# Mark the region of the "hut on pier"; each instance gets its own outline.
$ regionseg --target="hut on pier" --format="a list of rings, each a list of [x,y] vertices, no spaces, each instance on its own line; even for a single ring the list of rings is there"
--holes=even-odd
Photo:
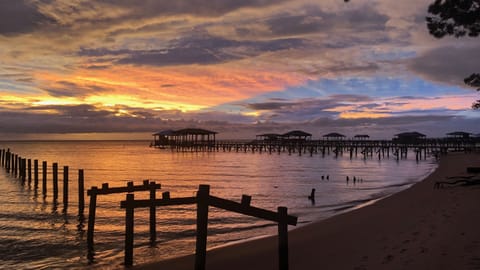
[[[354,139],[357,140],[368,140],[370,138],[369,135],[363,134],[358,134],[354,136]]]
[[[299,130],[295,130],[291,131],[281,135],[282,139],[285,141],[292,142],[292,141],[296,142],[310,140],[312,136],[312,134]]]
[[[165,130],[152,134],[154,136],[154,140],[151,144],[151,146],[158,147],[164,147],[170,145],[170,142],[169,137],[172,136],[175,131],[170,129],[169,130]]]
[[[455,132],[447,133],[447,138],[456,139],[470,139],[472,134],[467,132],[457,131]]]
[[[342,134],[338,133],[334,133],[336,132],[332,133],[329,133],[322,136],[328,140],[335,140],[333,141],[343,140],[346,136]]]
[[[216,136],[217,132],[196,128],[185,128],[187,129],[173,130],[166,130],[153,134],[154,140],[152,146],[159,147],[173,146],[190,147],[208,146],[210,147],[215,145]]]
[[[256,139],[258,140],[271,142],[272,141],[276,141],[281,140],[282,136],[283,135],[272,133],[264,133],[266,134],[262,134],[256,135]]]
[[[395,138],[393,138],[394,143],[395,142],[402,143],[419,143],[425,140],[426,139],[426,135],[423,134],[418,132],[405,132],[403,133],[395,134]]]

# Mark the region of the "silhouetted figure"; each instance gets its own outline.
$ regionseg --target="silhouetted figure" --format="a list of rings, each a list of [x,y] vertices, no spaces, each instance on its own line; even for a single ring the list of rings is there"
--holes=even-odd
[[[314,187],[311,191],[311,193],[308,197],[309,200],[311,200],[313,206],[314,203],[315,205],[315,189]]]
[[[348,186],[349,180],[349,176],[346,176],[346,182]]]
[[[329,175],[326,176],[327,181],[329,181]]]
[[[324,175],[323,176],[322,174],[321,179],[324,180]]]

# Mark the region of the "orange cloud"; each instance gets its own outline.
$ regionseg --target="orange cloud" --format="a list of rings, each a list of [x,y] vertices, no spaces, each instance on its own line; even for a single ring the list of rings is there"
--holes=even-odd
[[[388,113],[368,112],[369,111],[361,112],[350,112],[346,111],[348,112],[341,112],[339,115],[340,118],[349,119],[371,118],[382,118],[391,116],[392,115]]]
[[[50,73],[38,73],[36,79],[44,85],[43,89],[56,89],[61,87],[61,91],[87,103],[107,106],[118,105],[124,105],[134,107],[166,109],[179,109],[183,111],[197,110],[203,108],[252,97],[266,92],[278,90],[290,85],[300,84],[304,81],[305,77],[274,71],[245,69],[225,64],[214,66],[181,66],[161,68],[155,67],[121,66],[98,70],[81,69],[71,74],[62,75]]]

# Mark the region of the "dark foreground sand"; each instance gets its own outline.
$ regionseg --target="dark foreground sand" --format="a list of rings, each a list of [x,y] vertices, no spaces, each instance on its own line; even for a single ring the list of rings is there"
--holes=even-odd
[[[452,181],[446,177],[466,176],[466,166],[480,166],[480,154],[470,154],[457,153],[442,156],[439,168],[423,181],[406,190],[389,197],[369,206],[322,221],[315,222],[289,232],[290,269],[357,269],[480,269],[480,185],[465,187],[461,186],[438,189],[433,188],[435,181]],[[277,237],[271,237],[212,250],[207,253],[207,270],[233,270],[278,269],[277,246]],[[189,256],[134,267],[134,269],[194,269],[194,256]]]

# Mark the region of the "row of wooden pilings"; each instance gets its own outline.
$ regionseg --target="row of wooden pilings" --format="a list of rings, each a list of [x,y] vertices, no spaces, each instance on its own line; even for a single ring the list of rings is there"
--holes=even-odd
[[[240,203],[210,195],[210,185],[200,185],[195,197],[191,197],[171,198],[169,192],[162,192],[162,198],[156,198],[156,192],[162,185],[146,180],[140,185],[136,185],[132,182],[128,182],[126,187],[109,187],[108,183],[104,183],[101,188],[93,187],[86,192],[90,197],[87,241],[89,251],[93,251],[94,239],[95,213],[97,196],[118,193],[127,193],[126,200],[120,202],[120,207],[125,209],[125,237],[124,264],[130,267],[133,263],[134,231],[134,213],[136,208],[150,208],[149,219],[150,243],[155,244],[157,232],[156,225],[156,208],[162,206],[183,205],[196,204],[197,213],[196,228],[196,244],[194,270],[205,270],[206,266],[206,255],[209,206],[211,206],[234,212],[259,218],[275,222],[278,224],[278,248],[279,270],[288,270],[289,266],[288,257],[288,225],[297,225],[297,217],[289,215],[286,207],[278,207],[277,212],[267,210],[251,206],[251,196],[243,195]],[[149,191],[150,195],[148,200],[135,200],[133,192],[137,191]]]
[[[28,159],[21,156],[10,151],[10,149],[0,149],[0,159],[1,165],[6,171],[14,177],[20,179],[22,184],[28,183],[29,187],[33,183],[33,187],[36,191],[39,187],[40,171],[41,168],[41,186],[42,194],[45,198],[47,195],[47,180],[48,170],[47,161],[42,161],[42,165],[40,169],[39,164],[39,160],[35,159],[34,158],[32,166],[32,159]],[[83,215],[84,211],[84,172],[81,168],[78,172],[78,211],[79,215]],[[63,202],[64,210],[66,213],[69,203],[69,166],[63,166]],[[59,177],[58,163],[52,163],[52,180],[53,198],[55,202],[58,200],[59,189],[58,187]]]

